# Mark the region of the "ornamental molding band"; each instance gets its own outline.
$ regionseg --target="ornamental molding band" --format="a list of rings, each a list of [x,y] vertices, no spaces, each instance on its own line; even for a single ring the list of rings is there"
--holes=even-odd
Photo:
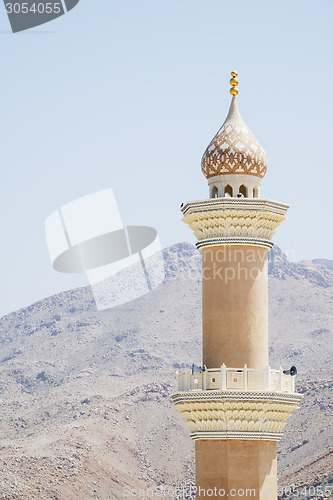
[[[208,178],[220,175],[237,174],[242,174],[255,176],[263,178],[266,173],[268,163],[266,153],[250,130],[244,122],[239,112],[235,96],[233,97],[231,103],[228,115],[224,123],[207,148],[202,158],[201,166],[205,177]]]
[[[214,199],[210,199],[198,201],[186,202],[181,208],[183,215],[192,214],[196,212],[203,212],[215,210],[237,209],[246,210],[254,210],[271,212],[276,214],[285,215],[290,205],[266,199],[235,198],[216,198]]]
[[[205,248],[217,246],[240,246],[238,245],[247,246],[256,246],[270,250],[274,245],[273,241],[262,239],[256,238],[228,237],[222,238],[216,237],[214,238],[209,238],[198,241],[196,244],[197,249],[201,251]]]
[[[176,393],[171,396],[176,408],[184,419],[191,432],[192,440],[222,439],[263,440],[277,441],[281,439],[284,426],[288,417],[297,408],[302,395],[298,394],[282,394],[252,391],[235,394],[229,391],[200,391]]]
[[[205,391],[190,391],[182,392],[178,391],[170,396],[174,403],[175,404],[185,402],[190,402],[194,401],[199,402],[204,401],[202,402],[218,401],[227,402],[235,401],[250,402],[259,400],[264,402],[273,400],[276,402],[289,404],[290,403],[295,403],[295,397],[297,402],[303,398],[303,394],[293,393],[272,392],[262,391],[237,391],[223,390],[215,391],[207,390]]]
[[[207,431],[202,432],[198,431],[200,432],[191,433],[190,436],[194,441],[211,439],[216,440],[216,439],[221,440],[233,439],[234,440],[251,440],[278,441],[283,437],[283,433],[275,433],[263,432],[259,435],[257,432],[227,431],[215,431],[211,432]]]

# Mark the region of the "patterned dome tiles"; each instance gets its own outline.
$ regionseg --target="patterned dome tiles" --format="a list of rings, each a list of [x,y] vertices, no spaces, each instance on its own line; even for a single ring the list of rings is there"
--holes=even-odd
[[[232,100],[229,112],[226,120],[207,148],[202,159],[202,171],[207,178],[225,174],[244,174],[256,176],[262,178],[266,174],[268,161],[264,150],[242,119],[239,112],[235,97]]]

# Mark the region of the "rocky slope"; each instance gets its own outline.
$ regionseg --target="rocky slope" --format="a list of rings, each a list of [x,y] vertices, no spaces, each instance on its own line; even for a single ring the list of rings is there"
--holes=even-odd
[[[180,485],[193,483],[193,446],[184,423],[171,406],[169,395],[175,388],[174,372],[178,368],[195,362],[200,365],[201,335],[201,292],[200,255],[192,245],[184,243],[173,246],[163,251],[166,273],[165,282],[147,295],[127,304],[105,311],[97,311],[90,288],[73,290],[48,298],[0,319],[1,342],[0,349],[1,466],[0,499],[58,499],[123,498],[124,487],[138,488],[159,485]],[[269,266],[270,320],[270,364],[275,367],[296,364],[299,371],[297,387],[305,396],[299,409],[289,420],[283,440],[279,444],[279,469],[281,484],[314,484],[331,481],[332,449],[332,388],[333,270],[327,261],[290,263],[277,247],[272,253]]]

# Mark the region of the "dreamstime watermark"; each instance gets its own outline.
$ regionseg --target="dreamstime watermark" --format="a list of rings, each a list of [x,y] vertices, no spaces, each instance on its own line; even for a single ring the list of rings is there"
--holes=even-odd
[[[46,238],[50,257],[53,267],[56,271],[64,273],[86,273],[92,290],[96,305],[98,310],[103,310],[127,303],[150,292],[163,282],[165,277],[164,260],[158,235],[156,229],[146,226],[125,226],[122,221],[114,194],[111,188],[80,198],[65,205],[48,216],[45,223]]]
[[[13,33],[23,31],[50,22],[76,7],[80,0],[3,0]]]

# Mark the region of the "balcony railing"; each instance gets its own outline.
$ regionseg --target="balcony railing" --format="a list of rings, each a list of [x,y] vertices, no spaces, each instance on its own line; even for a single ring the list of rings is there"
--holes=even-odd
[[[295,393],[295,377],[290,375],[284,374],[282,368],[279,370],[272,370],[269,366],[263,369],[249,369],[246,365],[242,368],[227,368],[224,363],[220,368],[206,369],[203,371],[192,374],[192,370],[188,368],[177,373],[178,391],[219,390],[246,391],[257,391],[280,392]]]

